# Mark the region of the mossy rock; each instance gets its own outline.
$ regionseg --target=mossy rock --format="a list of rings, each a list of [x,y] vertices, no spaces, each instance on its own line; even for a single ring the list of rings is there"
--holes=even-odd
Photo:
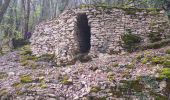
[[[38,57],[38,61],[54,61],[55,57],[55,54],[44,54]]]
[[[5,72],[0,72],[0,80],[3,79],[7,78],[8,76],[9,75]]]
[[[141,50],[152,49],[156,49],[166,46],[170,44],[170,39],[164,39],[166,40],[162,40],[157,42],[151,43],[147,43],[136,47],[136,50]]]
[[[170,68],[163,68],[161,74],[160,73],[160,78],[163,78],[161,79],[165,78],[169,78],[170,80]]]
[[[170,54],[170,49],[169,49],[165,51],[166,54]]]
[[[33,81],[32,77],[28,75],[25,75],[20,77],[20,82],[23,83],[32,83]]]
[[[107,78],[109,81],[113,81],[115,78],[114,74],[113,73],[109,73],[107,77]]]
[[[30,50],[23,50],[25,51],[21,51],[20,54],[23,55],[31,55],[32,53],[32,51]]]
[[[128,81],[124,80],[120,82],[124,84],[123,87],[121,87],[119,88],[123,91],[121,92],[127,92],[129,88],[134,91],[137,92],[142,92],[142,90],[144,86],[144,85],[139,82],[139,80],[134,80]]]
[[[154,92],[152,91],[151,91],[148,93],[154,97],[154,100],[168,100],[168,97],[165,96]]]
[[[101,90],[100,86],[93,86],[90,91],[91,92],[95,92],[96,93],[100,91],[101,91]]]
[[[155,64],[163,64],[165,59],[164,57],[153,57],[151,60],[152,63]]]
[[[113,63],[113,67],[119,67],[119,64],[117,63]]]
[[[165,67],[169,67],[170,69],[170,60],[166,60],[168,61],[164,61],[163,66]]]
[[[19,62],[21,63],[21,66],[25,66],[29,65],[29,61],[26,60],[24,61]]]
[[[65,85],[72,85],[74,83],[72,81],[68,80],[62,80],[61,83]]]
[[[149,39],[152,43],[157,42],[162,40],[161,36],[163,36],[158,32],[152,32],[148,34]]]
[[[138,54],[134,57],[139,61],[143,58],[144,58],[144,55],[140,54]]]
[[[147,58],[142,58],[141,61],[142,64],[147,64],[149,61],[149,59]]]
[[[21,60],[28,60],[37,61],[38,59],[39,58],[34,55],[23,55],[25,56],[21,56]]]
[[[28,60],[23,61],[21,62],[21,66],[23,66],[27,68],[29,68],[36,69],[37,67],[37,66],[36,62]]]
[[[44,83],[42,83],[38,85],[40,86],[38,87],[43,88],[48,88],[48,86]]]
[[[65,85],[72,85],[73,83],[74,82],[67,77],[69,76],[65,76],[61,79],[61,83]]]
[[[13,84],[12,83],[12,87],[16,88],[20,88],[24,85],[22,83],[18,82]]]
[[[127,30],[129,31],[121,36],[121,40],[123,41],[122,46],[124,48],[129,52],[131,52],[135,50],[136,45],[140,43],[141,42],[141,38],[139,36],[132,34],[130,30]]]
[[[0,89],[0,97],[4,95],[7,95],[8,94],[7,89],[3,88],[4,89]]]
[[[127,65],[127,68],[131,69],[135,67],[135,63],[137,62],[134,61],[132,62],[131,63]]]
[[[24,95],[24,92],[20,90],[17,90],[15,91],[17,95]]]

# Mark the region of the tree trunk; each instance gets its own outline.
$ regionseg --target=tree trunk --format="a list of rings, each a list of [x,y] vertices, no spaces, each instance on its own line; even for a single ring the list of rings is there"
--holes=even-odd
[[[22,0],[22,4],[23,18],[24,20],[22,24],[23,24],[23,36],[25,32],[26,34],[29,30],[29,23],[30,9],[30,0]]]
[[[1,8],[0,6],[0,24],[2,22],[3,16],[5,13],[8,7],[11,0],[5,0],[5,2],[2,6]]]

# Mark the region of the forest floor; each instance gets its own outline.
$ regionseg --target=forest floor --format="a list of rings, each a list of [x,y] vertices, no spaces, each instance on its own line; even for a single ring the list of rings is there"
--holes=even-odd
[[[123,53],[119,55],[99,55],[99,58],[92,59],[92,61],[86,63],[82,63],[78,61],[75,65],[71,65],[63,67],[56,67],[52,62],[48,61],[35,61],[29,58],[29,62],[23,62],[23,56],[26,56],[20,53],[23,52],[20,50],[8,53],[0,57],[0,100],[111,100],[115,99],[122,100],[126,99],[135,100],[142,99],[152,100],[156,99],[161,100],[166,100],[170,99],[170,60],[170,46],[159,49],[149,50],[131,53]]]

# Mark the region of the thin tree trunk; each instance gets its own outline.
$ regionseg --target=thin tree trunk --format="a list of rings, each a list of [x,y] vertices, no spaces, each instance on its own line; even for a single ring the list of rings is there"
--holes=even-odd
[[[22,0],[22,6],[23,16],[24,20],[22,24],[24,25],[23,28],[23,36],[24,34],[25,33],[29,31],[29,23],[30,9],[30,0]]]
[[[2,22],[3,16],[5,13],[8,7],[11,0],[5,0],[5,2],[2,6],[1,8],[0,6],[0,24]]]

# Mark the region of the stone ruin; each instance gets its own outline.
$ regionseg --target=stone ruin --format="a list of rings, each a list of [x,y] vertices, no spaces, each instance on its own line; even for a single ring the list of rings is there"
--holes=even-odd
[[[86,8],[81,8],[66,10],[54,20],[43,22],[36,26],[35,30],[31,38],[31,48],[34,54],[39,56],[45,54],[55,54],[56,58],[56,62],[59,64],[74,64],[76,59],[77,55],[82,54],[90,55],[92,58],[96,57],[100,54],[113,54],[122,52],[124,49],[121,45],[121,35],[126,33],[127,30],[131,30],[132,34],[136,34],[141,37],[144,43],[149,42],[148,33],[153,32],[160,32],[162,35],[162,37],[164,40],[169,32],[168,18],[163,10],[158,10],[154,11],[145,9],[134,9],[130,8],[126,9],[122,8],[114,8],[92,7],[84,7]]]

